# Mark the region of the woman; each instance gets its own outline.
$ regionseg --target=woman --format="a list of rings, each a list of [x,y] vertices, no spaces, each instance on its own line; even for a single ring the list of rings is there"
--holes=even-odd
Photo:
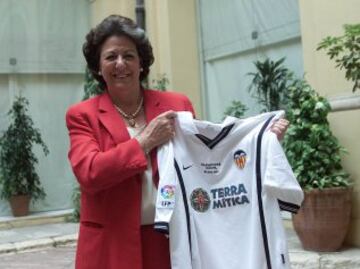
[[[69,156],[72,167],[81,187],[81,217],[76,259],[76,269],[170,269],[168,241],[163,235],[155,233],[152,226],[154,220],[156,189],[158,179],[156,157],[156,148],[166,142],[174,136],[174,123],[175,111],[190,111],[194,114],[193,108],[188,98],[180,94],[142,89],[141,83],[148,75],[150,67],[154,60],[151,46],[143,31],[130,19],[116,15],[110,15],[87,34],[83,52],[89,69],[104,90],[103,94],[73,106],[67,111],[66,120],[71,142]],[[286,121],[280,121],[272,128],[280,136],[284,135],[287,125]]]

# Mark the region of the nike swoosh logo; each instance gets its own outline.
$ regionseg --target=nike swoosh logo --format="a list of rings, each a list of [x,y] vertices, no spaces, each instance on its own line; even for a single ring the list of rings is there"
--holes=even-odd
[[[183,170],[186,170],[192,167],[193,165],[186,166],[186,168],[183,164]]]

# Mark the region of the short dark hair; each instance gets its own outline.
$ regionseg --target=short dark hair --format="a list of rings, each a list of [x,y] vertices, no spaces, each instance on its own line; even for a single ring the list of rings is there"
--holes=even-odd
[[[151,45],[146,35],[144,30],[139,27],[132,19],[118,15],[110,15],[90,31],[86,36],[86,40],[83,46],[83,53],[87,63],[87,66],[94,78],[99,82],[99,86],[103,89],[106,89],[106,84],[103,78],[98,73],[99,71],[100,55],[101,48],[106,39],[112,36],[125,36],[131,39],[135,44],[140,59],[140,63],[143,70],[140,74],[140,82],[144,80],[149,74],[150,68],[154,61],[154,58]]]

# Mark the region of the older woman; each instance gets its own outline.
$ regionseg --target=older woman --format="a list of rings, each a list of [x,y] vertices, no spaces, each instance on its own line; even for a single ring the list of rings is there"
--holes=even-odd
[[[158,181],[156,158],[156,147],[166,142],[174,136],[174,123],[175,111],[194,111],[189,99],[182,94],[156,91],[142,88],[141,81],[148,76],[150,66],[154,60],[151,46],[144,32],[130,19],[116,15],[110,15],[87,34],[83,52],[89,69],[104,90],[103,94],[70,107],[65,117],[71,142],[69,156],[72,167],[81,188],[81,217],[76,259],[76,269],[170,269],[168,241],[164,236],[155,232],[152,227],[154,220],[156,189]],[[280,137],[286,131],[287,122],[279,122],[273,129]]]

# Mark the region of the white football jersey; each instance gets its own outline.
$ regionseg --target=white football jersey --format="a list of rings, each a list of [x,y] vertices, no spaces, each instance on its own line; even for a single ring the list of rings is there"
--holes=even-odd
[[[283,227],[280,209],[296,213],[303,199],[303,193],[295,177],[275,134],[268,130],[274,121],[281,117],[282,111],[266,113],[245,119],[227,117],[220,125],[205,121],[194,120],[190,112],[178,112],[176,120],[176,137],[158,150],[159,182],[156,206],[155,227],[158,231],[169,234],[172,269],[277,269],[290,268],[285,232]]]

